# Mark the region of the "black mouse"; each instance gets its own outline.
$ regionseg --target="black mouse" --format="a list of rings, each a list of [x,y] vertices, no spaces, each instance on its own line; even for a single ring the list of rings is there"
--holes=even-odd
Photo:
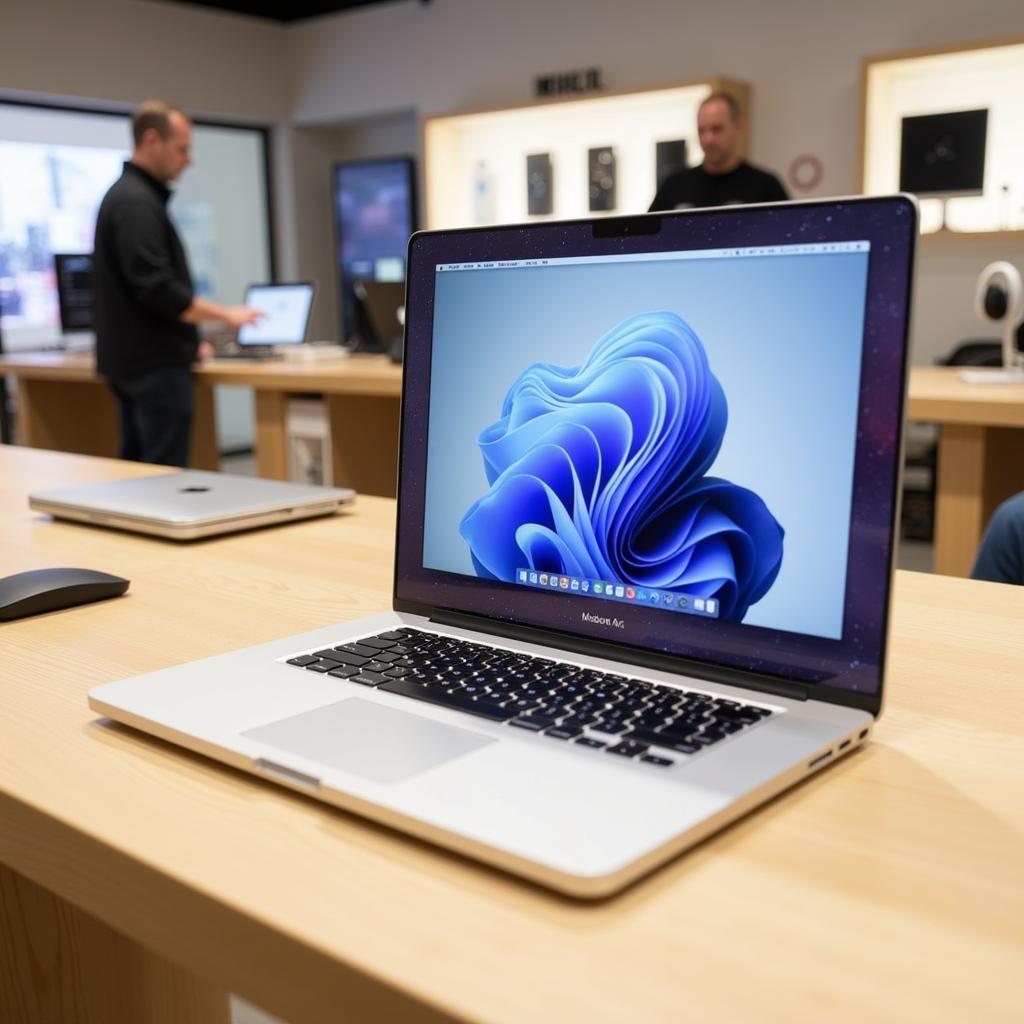
[[[94,570],[79,568],[47,568],[19,573],[0,579],[0,621],[7,621],[121,595],[129,588],[129,580],[117,576]]]

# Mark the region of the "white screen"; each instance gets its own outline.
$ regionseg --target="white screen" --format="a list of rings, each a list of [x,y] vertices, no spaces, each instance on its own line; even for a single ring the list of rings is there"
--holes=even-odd
[[[270,345],[299,344],[304,341],[313,295],[313,286],[308,284],[251,287],[247,290],[245,304],[266,314],[258,323],[240,328],[237,341],[243,345]]]

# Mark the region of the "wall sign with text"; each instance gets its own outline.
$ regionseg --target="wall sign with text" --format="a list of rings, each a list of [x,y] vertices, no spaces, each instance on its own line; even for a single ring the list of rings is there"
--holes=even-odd
[[[601,68],[591,67],[538,76],[534,78],[534,91],[536,96],[545,97],[601,91],[605,88]]]

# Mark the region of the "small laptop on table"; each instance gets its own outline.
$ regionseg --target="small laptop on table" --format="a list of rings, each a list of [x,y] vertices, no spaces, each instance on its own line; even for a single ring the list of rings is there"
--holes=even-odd
[[[219,358],[250,360],[262,360],[278,358],[282,347],[300,346],[306,341],[309,320],[315,292],[315,285],[309,281],[295,283],[250,285],[245,292],[244,305],[261,312],[265,315],[254,324],[245,325],[238,329],[235,345],[217,354]]]
[[[419,233],[410,240],[394,610],[92,689],[94,711],[286,786],[577,897],[607,896],[792,785],[849,755],[865,742],[882,707],[898,506],[908,327],[917,214],[913,199],[901,196],[712,209],[670,214]]]
[[[334,513],[354,500],[355,492],[346,488],[330,488],[197,470],[185,470],[142,477],[79,485],[32,493],[29,497],[29,507],[60,518],[159,536],[175,540],[191,540]]]

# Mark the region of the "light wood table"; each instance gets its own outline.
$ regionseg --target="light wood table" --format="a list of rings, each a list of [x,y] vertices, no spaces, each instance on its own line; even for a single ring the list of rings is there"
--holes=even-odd
[[[0,450],[0,562],[7,573],[44,565],[85,564],[132,578],[127,597],[0,626],[0,864],[0,1021],[223,1022],[228,989],[296,1024],[348,1021],[608,1022],[643,1021],[1021,1021],[1024,1011],[1020,971],[1024,950],[1024,679],[1024,588],[898,573],[887,711],[872,743],[607,903],[577,904],[116,725],[95,720],[86,703],[86,690],[98,683],[383,609],[389,605],[394,502],[365,497],[350,514],[186,545],[52,521],[27,509],[24,495],[33,488],[152,472],[151,467],[8,447]]]
[[[255,399],[255,452],[259,476],[285,480],[288,474],[286,417],[289,399],[305,395],[322,395],[325,401],[331,438],[333,481],[337,486],[350,486],[363,493],[390,496],[396,494],[399,405],[402,369],[383,356],[359,355],[326,360],[249,362],[213,360],[194,367],[196,415],[194,424],[192,465],[212,470],[218,466],[213,388],[219,384],[253,387]],[[93,355],[46,352],[0,356],[0,372],[17,378],[16,426],[19,443],[33,447],[97,455],[117,454],[116,406],[103,381],[96,375]]]
[[[957,367],[912,367],[910,374],[908,398],[908,419],[939,424],[935,525],[934,572],[965,577],[970,573],[983,531],[998,504],[1024,488],[1024,384],[969,384],[959,378]]]

